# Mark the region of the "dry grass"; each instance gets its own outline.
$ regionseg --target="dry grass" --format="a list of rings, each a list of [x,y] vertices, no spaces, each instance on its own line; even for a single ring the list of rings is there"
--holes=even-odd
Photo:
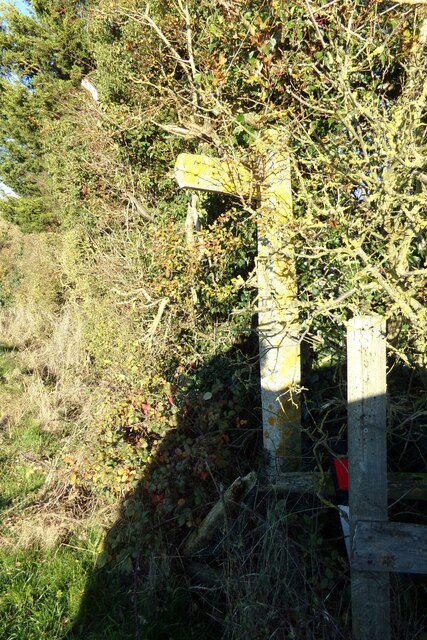
[[[14,348],[0,391],[0,417],[3,421],[10,459],[3,461],[3,471],[15,484],[19,493],[19,478],[14,479],[13,467],[18,462],[23,473],[35,471],[45,473],[44,486],[34,494],[15,500],[3,515],[8,524],[1,544],[23,547],[35,545],[53,546],[74,532],[92,525],[97,509],[95,501],[72,488],[68,480],[69,470],[64,462],[65,455],[82,456],[90,434],[87,429],[97,405],[85,342],[85,313],[70,293],[69,278],[64,285],[61,258],[63,254],[63,237],[50,234],[22,235],[14,226],[1,222],[0,231],[3,235],[3,242],[0,247],[0,270],[8,277],[7,300],[0,312],[1,343]],[[28,437],[23,446],[20,439],[28,421],[37,426],[40,436]],[[38,442],[47,442],[48,450],[37,450]],[[27,456],[34,457],[35,463],[20,457],[21,448]],[[71,250],[67,244],[69,264]],[[79,258],[77,249],[72,260]]]
[[[87,420],[91,413],[91,405],[89,379],[89,365],[83,342],[83,324],[77,309],[66,307],[59,314],[45,313],[37,314],[23,307],[14,307],[2,315],[3,340],[17,348],[17,362],[19,366],[12,375],[23,388],[25,395],[25,404],[12,402],[16,420],[18,423],[24,412],[31,413],[46,430],[55,431],[77,420]]]
[[[84,539],[89,531],[97,529],[101,532],[107,530],[117,516],[117,505],[101,505],[95,497],[83,494],[78,488],[70,486],[66,481],[60,480],[52,474],[51,479],[44,488],[38,499],[21,514],[6,519],[7,531],[1,536],[0,547],[7,549],[54,548],[74,536]]]
[[[3,342],[14,346],[19,352],[17,360],[19,369],[16,373],[25,395],[25,404],[5,399],[11,405],[7,413],[15,413],[14,419],[18,423],[24,412],[29,413],[48,431],[56,431],[77,420],[85,420],[90,413],[89,365],[84,344],[84,318],[80,307],[75,302],[66,299],[69,287],[63,284],[63,257],[70,264],[78,260],[78,238],[73,236],[75,251],[71,249],[71,239],[52,234],[21,234],[14,226],[1,222],[0,229],[5,239],[0,254],[0,265],[9,274],[14,273],[13,287],[8,290],[8,300],[0,315],[0,328]]]
[[[347,578],[343,577],[343,565],[338,557],[331,553],[332,547],[323,543],[320,524],[312,514],[317,512],[304,500],[296,504],[294,500],[277,500],[276,496],[271,496],[271,502],[254,504],[254,509],[243,511],[230,528],[224,540],[225,561],[223,567],[223,586],[226,600],[225,623],[222,636],[223,640],[257,640],[265,637],[280,640],[313,638],[325,640],[344,640],[349,638],[345,623],[348,613],[348,601],[337,599],[337,593],[344,591]]]
[[[56,312],[60,307],[62,289],[58,259],[58,238],[56,234],[40,233],[24,235],[22,239],[22,255],[20,261],[20,268],[22,275],[19,287],[16,293],[16,300],[19,305],[52,313]]]
[[[83,323],[77,309],[66,306],[52,324],[52,331],[46,339],[35,347],[22,350],[20,354],[21,365],[32,372],[26,383],[26,396],[31,406],[36,408],[37,420],[48,430],[54,430],[76,420],[86,420],[90,415],[89,365],[83,343]]]

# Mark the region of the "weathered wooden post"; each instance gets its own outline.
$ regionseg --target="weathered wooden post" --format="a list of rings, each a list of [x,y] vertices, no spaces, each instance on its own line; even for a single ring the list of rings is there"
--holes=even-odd
[[[182,153],[176,161],[175,174],[179,187],[239,195],[258,195],[260,202],[260,215],[258,223],[258,256],[257,260],[258,286],[260,357],[264,446],[270,457],[269,471],[274,475],[281,472],[296,471],[299,467],[301,455],[301,431],[300,408],[298,393],[300,384],[300,351],[296,297],[297,287],[293,254],[289,240],[289,224],[292,219],[292,204],[289,160],[283,150],[283,143],[276,132],[271,131],[260,138],[257,151],[263,163],[263,174],[255,179],[245,167],[233,159],[219,159]]]
[[[354,551],[354,541],[358,524],[363,521],[387,522],[387,451],[386,426],[386,327],[384,319],[377,316],[363,316],[354,318],[348,323],[347,336],[348,406],[349,490],[350,522],[350,541]],[[361,570],[351,567],[351,588],[353,631],[353,640],[390,640],[390,614],[389,573]]]
[[[270,457],[272,474],[299,470],[301,456],[301,416],[299,390],[301,381],[299,332],[297,298],[297,283],[294,252],[290,240],[289,226],[292,222],[292,195],[289,157],[283,151],[284,143],[277,139],[277,132],[266,132],[260,142],[260,154],[264,164],[261,191],[260,216],[258,224],[258,256],[257,260],[261,388],[264,446]]]

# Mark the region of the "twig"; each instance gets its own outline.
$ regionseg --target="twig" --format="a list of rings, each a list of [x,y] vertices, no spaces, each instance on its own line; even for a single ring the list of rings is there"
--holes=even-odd
[[[314,8],[313,13],[323,13],[326,9],[340,1],[341,0],[331,0],[331,1],[319,7]]]
[[[427,5],[427,0],[393,0],[394,5],[395,4],[397,4],[406,5],[404,4],[411,5]]]
[[[128,291],[121,291],[115,287],[110,290],[120,296],[133,296],[142,293],[148,302],[152,302],[152,298],[148,292],[143,288],[142,287],[134,290]],[[157,304],[157,300],[156,302],[153,304]]]
[[[317,35],[324,49],[325,47],[326,49],[326,44],[323,38],[317,23],[310,5],[309,0],[304,0],[306,6],[309,13],[310,19],[315,29]]]
[[[53,468],[51,464],[45,462],[45,461],[41,460],[34,455],[26,452],[20,451],[19,453],[23,458],[40,466],[42,466],[46,468],[51,469]]]
[[[228,515],[227,511],[230,510],[232,514],[238,510],[241,503],[257,483],[257,477],[255,473],[251,472],[246,476],[237,478],[229,488],[224,492],[216,503],[209,512],[197,530],[194,530],[186,542],[184,549],[184,555],[189,556],[196,555],[209,547],[213,539],[226,520]]]
[[[158,311],[148,333],[148,342],[151,346],[152,339],[161,321],[164,312],[169,300],[168,296],[167,298],[162,299],[160,303]]]
[[[370,274],[374,276],[380,286],[389,296],[393,300],[398,304],[403,314],[416,326],[420,326],[424,329],[424,319],[419,317],[414,311],[412,305],[418,310],[421,306],[418,302],[411,297],[408,303],[404,298],[403,293],[398,286],[398,291],[392,287],[376,268],[371,264],[367,255],[363,249],[359,247],[356,252],[356,253],[361,259]]]
[[[183,7],[182,0],[178,0],[179,7],[182,11],[186,24],[187,47],[188,57],[189,62],[191,69],[192,81],[191,85],[192,91],[192,99],[193,107],[196,113],[198,111],[199,103],[199,96],[197,88],[197,71],[194,59],[193,51],[192,34],[190,17],[187,3]]]
[[[137,210],[140,215],[146,220],[151,222],[155,222],[154,218],[148,211],[140,201],[138,201],[136,197],[129,193],[125,194],[128,199],[134,206]]]
[[[150,8],[147,2],[146,10],[143,15],[138,14],[146,24],[150,26],[169,50],[172,56],[181,67],[188,79],[191,90],[193,107],[197,109],[198,103],[198,94],[195,81],[197,71],[195,66],[192,48],[191,25],[187,6],[184,8],[180,0],[178,2],[179,8],[186,22],[186,26],[187,46],[189,59],[185,60],[179,53],[156,22],[150,17],[149,12]]]
[[[186,25],[187,47],[189,63],[192,71],[193,81],[195,81],[197,71],[194,60],[192,38],[192,34],[190,17],[187,2],[184,7],[182,0],[177,0],[179,9],[182,15],[185,20]],[[197,100],[197,93],[196,98]]]
[[[163,32],[156,23],[149,15],[147,6],[147,10],[143,16],[143,21],[151,27],[170,51],[173,57],[178,63],[181,67],[187,76],[189,76],[189,61],[183,59]]]

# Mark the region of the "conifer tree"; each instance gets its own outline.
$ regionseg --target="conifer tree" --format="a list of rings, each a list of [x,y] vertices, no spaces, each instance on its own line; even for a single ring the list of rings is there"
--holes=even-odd
[[[33,2],[31,15],[22,14],[14,6],[0,4],[0,178],[18,194],[19,198],[9,198],[0,202],[0,213],[6,218],[21,225],[25,230],[36,230],[57,224],[50,194],[43,155],[43,122],[59,117],[60,109],[58,98],[79,81],[90,66],[90,58],[84,26],[83,11],[83,2],[60,2],[52,0],[45,2]]]

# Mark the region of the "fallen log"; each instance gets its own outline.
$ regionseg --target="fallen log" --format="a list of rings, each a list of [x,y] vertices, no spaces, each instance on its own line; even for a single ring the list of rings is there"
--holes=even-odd
[[[257,482],[257,476],[255,472],[251,472],[247,476],[237,478],[214,505],[197,529],[191,533],[184,546],[184,555],[189,556],[196,555],[207,549],[210,545],[218,532],[226,522],[226,518],[233,518],[239,511],[240,505],[249,493],[255,486]]]

